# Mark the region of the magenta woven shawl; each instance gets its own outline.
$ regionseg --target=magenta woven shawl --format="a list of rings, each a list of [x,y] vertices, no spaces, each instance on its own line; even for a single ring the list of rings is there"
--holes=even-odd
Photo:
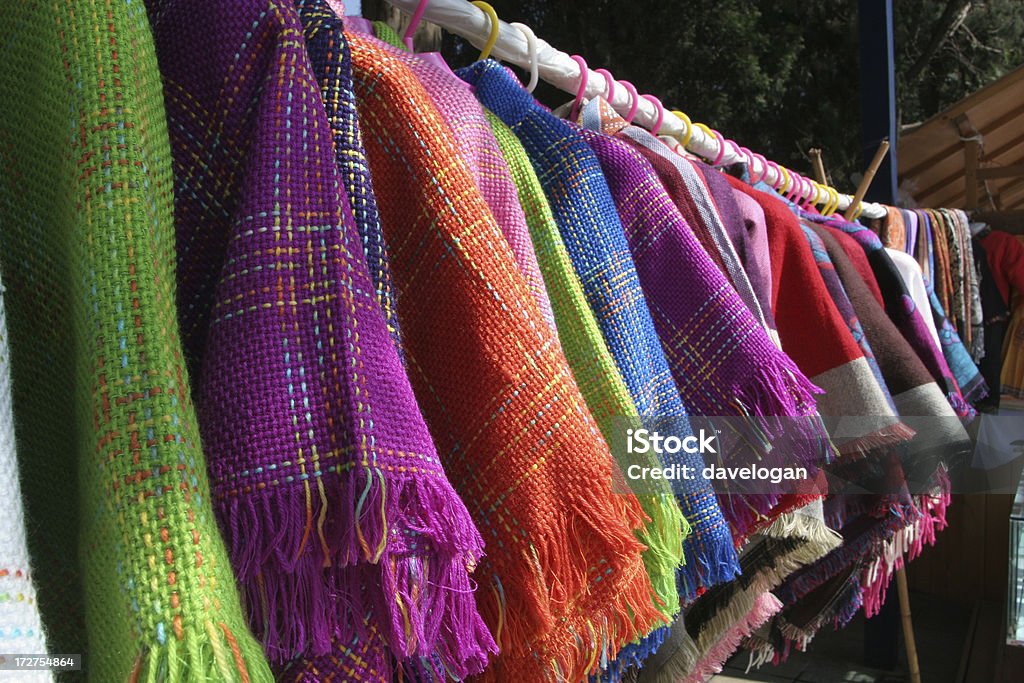
[[[814,470],[828,458],[829,440],[816,415],[813,386],[786,355],[778,349],[705,251],[665,190],[650,162],[628,143],[587,128],[580,133],[597,155],[619,213],[645,296],[684,403],[692,414],[715,416],[798,416],[812,419],[790,421],[786,429],[806,429],[806,437],[797,439],[786,449],[784,466],[798,464]],[[779,496],[767,494],[720,497],[724,513],[740,537],[771,521]],[[604,101],[594,100],[586,108],[595,109]],[[593,121],[591,110],[583,115],[585,123]],[[778,458],[764,452],[765,462]]]
[[[448,483],[385,324],[353,219],[338,178],[331,131],[304,48],[302,26],[291,2],[170,0],[150,5],[169,113],[177,196],[179,311],[196,392],[200,427],[209,462],[214,501],[253,625],[273,660],[329,653],[332,638],[348,641],[363,631],[366,614],[398,657],[442,653],[455,672],[480,669],[491,641],[476,610],[469,568],[482,554],[482,542],[465,508]]]

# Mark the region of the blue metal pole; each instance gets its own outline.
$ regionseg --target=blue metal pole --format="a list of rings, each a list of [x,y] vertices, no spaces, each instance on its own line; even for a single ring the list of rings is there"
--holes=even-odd
[[[892,0],[859,0],[860,89],[861,109],[861,136],[863,167],[867,168],[882,140],[887,138],[892,145],[864,198],[868,201],[895,204],[897,185],[897,166],[896,151],[897,135],[896,92],[894,58],[893,7]]]

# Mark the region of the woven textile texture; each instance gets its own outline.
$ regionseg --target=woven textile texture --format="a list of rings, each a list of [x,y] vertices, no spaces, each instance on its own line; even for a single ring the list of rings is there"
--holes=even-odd
[[[751,424],[765,432],[766,444],[748,453],[765,467],[806,466],[812,477],[829,458],[831,445],[823,426],[817,418],[813,394],[818,391],[769,338],[765,327],[755,318],[726,278],[704,251],[698,239],[669,196],[650,162],[628,142],[608,135],[626,124],[600,97],[585,105],[583,116],[587,128],[580,133],[597,155],[617,208],[648,306],[682,399],[691,411],[701,415],[751,417]],[[780,495],[757,494],[719,497],[735,538],[744,538],[773,521]],[[793,436],[799,429],[802,433],[782,447],[780,440]],[[806,418],[774,422],[773,417]]]
[[[397,349],[401,351],[400,336],[386,243],[383,236],[357,114],[352,86],[350,56],[342,32],[342,22],[326,0],[295,0],[303,26],[306,50],[314,73],[320,86],[321,96],[332,132],[339,177],[359,233],[370,274],[376,288],[377,296]]]
[[[615,207],[596,157],[572,126],[543,109],[502,66],[493,61],[484,61],[459,71],[460,76],[476,87],[476,96],[516,134],[527,153],[550,205],[565,246],[609,350],[641,416],[685,420],[686,413],[659,342]],[[699,587],[733,579],[739,569],[729,530],[711,488],[704,482],[675,482],[674,489],[684,515],[694,532],[684,542],[686,564],[681,573],[681,594],[692,599]],[[678,464],[700,465],[703,461],[692,455],[680,458]],[[682,434],[688,427],[680,422],[673,433]]]
[[[958,415],[962,417],[973,417],[977,412],[964,398],[956,378],[946,360],[942,350],[935,348],[923,319],[928,312],[917,309],[897,268],[876,234],[860,224],[846,222],[839,217],[825,217],[815,214],[803,216],[807,220],[840,230],[854,238],[866,255],[883,296],[886,312],[918,355],[942,390]],[[950,344],[958,346],[967,362],[972,364],[969,355],[957,337],[954,341],[955,332],[947,322],[945,335]],[[985,391],[980,374],[975,366],[971,372],[972,390],[983,395]],[[944,324],[936,317],[935,321],[941,340],[944,336]]]
[[[330,653],[332,637],[346,643],[364,631],[367,614],[398,658],[438,654],[457,676],[480,671],[495,645],[476,609],[470,572],[482,554],[482,539],[446,477],[387,327],[338,171],[331,127],[306,55],[299,17],[291,1],[235,0],[226,13],[223,4],[176,0],[152,5],[157,51],[165,81],[178,195],[176,218],[179,241],[180,308],[190,360],[198,372],[197,404],[213,482],[214,500],[253,625],[274,661]],[[231,98],[223,95],[223,83],[233,82]],[[196,45],[206,46],[210,52],[196,59]]]
[[[826,247],[822,236],[812,224],[801,222],[801,228],[830,297],[854,339],[862,351],[873,376],[885,400],[876,404],[884,407],[883,414],[887,416],[895,416],[895,406],[870,340],[863,327],[856,308],[838,273],[834,261],[835,256]],[[884,313],[879,305],[874,309],[884,317]],[[911,356],[908,360],[920,363],[915,357]],[[906,437],[912,437],[912,431],[908,429]]]
[[[18,464],[16,456],[10,361],[4,304],[4,287],[0,281],[0,500],[6,501],[0,512],[0,649],[7,653],[47,654],[46,641],[38,606],[30,564]],[[42,683],[53,680],[53,673],[46,671],[26,672],[19,673],[18,679],[34,683]]]
[[[521,144],[509,128],[488,111],[488,119],[517,188],[553,309],[558,335],[580,390],[607,441],[612,442],[614,430],[623,426],[615,418],[638,417],[636,408],[606,346],[565,247],[539,181]],[[676,574],[683,561],[682,542],[690,531],[667,484],[661,480],[661,491],[637,496],[649,520],[637,538],[647,547],[643,555],[645,565],[660,602],[657,606],[660,612],[670,619],[680,611]],[[638,664],[644,649],[641,643],[630,644],[608,668],[604,676],[614,676],[619,668],[633,659]],[[659,643],[666,633],[662,633],[652,639]],[[657,466],[652,455],[649,466]]]
[[[979,272],[980,297],[983,305],[984,335],[984,355],[978,365],[987,387],[991,387],[990,395],[982,402],[986,408],[994,410],[999,408],[1001,388],[1000,376],[1002,364],[1002,350],[1010,312],[1006,301],[1000,293],[989,258],[987,247],[982,241],[986,236],[986,230],[973,237],[973,252],[976,256],[975,264]],[[1019,276],[1024,283],[1024,260]]]
[[[749,279],[774,334],[773,338],[777,341],[777,326],[771,314],[772,284],[770,256],[764,212],[756,201],[746,194],[733,188],[723,174],[709,168],[705,173],[717,201],[720,193],[726,189],[730,190],[744,225],[746,238],[746,245],[741,257]]]
[[[861,348],[830,295],[797,217],[779,196],[752,187],[732,176],[723,176],[737,189],[757,201],[764,213],[769,243],[772,278],[772,306],[783,349],[825,394],[818,397],[818,407],[841,454],[846,455],[906,440],[903,431],[893,429],[898,423]],[[830,340],[829,344],[817,343],[821,336],[807,334],[807,328],[815,329]]]
[[[520,274],[512,252],[476,186],[452,134],[413,73],[394,53],[373,39],[346,33],[352,53],[357,101],[385,234],[393,248],[392,263],[410,377],[451,480],[466,502],[488,546],[479,570],[478,604],[502,651],[485,673],[483,680],[577,680],[598,670],[602,660],[664,619],[652,605],[652,590],[633,531],[642,525],[643,513],[635,497],[611,493],[613,460],[574,380],[562,350]]]
[[[710,186],[705,181],[704,175],[695,163],[671,150],[660,140],[646,129],[629,125],[611,111],[602,123],[609,134],[616,132],[643,153],[653,166],[665,189],[708,255],[720,266],[741,299],[761,325],[768,326],[762,306],[767,307],[767,301],[762,305],[744,269],[743,257],[746,250],[746,232],[731,196],[723,198],[712,197]],[[707,169],[728,189],[727,182],[711,169]],[[611,109],[602,104],[601,111]]]
[[[555,325],[550,303],[539,268],[538,262],[520,203],[506,163],[497,144],[481,106],[465,83],[456,76],[437,53],[412,54],[399,42],[397,47],[390,41],[395,33],[383,22],[375,22],[374,29],[384,34],[381,38],[388,46],[380,46],[407,65],[427,92],[457,141],[462,157],[468,165],[480,192],[492,213],[515,256],[516,262],[545,318],[551,326]]]
[[[0,162],[5,170],[0,192],[4,218],[0,249],[7,294],[18,443],[32,528],[42,529],[30,541],[52,652],[86,652],[89,678],[99,681],[270,681],[272,676],[256,641],[248,633],[225,549],[215,524],[207,475],[175,320],[175,238],[172,226],[172,167],[160,77],[145,8],[140,2],[108,1],[67,3],[5,2],[0,10],[0,24],[11,29],[0,51],[6,65],[0,80]]]
[[[297,658],[275,668],[276,683],[391,683],[395,680],[402,681],[402,669],[397,663],[384,638],[374,624],[368,620],[365,631],[351,636],[348,640],[334,639],[329,652],[323,655]],[[429,683],[429,679],[425,679],[420,683]]]

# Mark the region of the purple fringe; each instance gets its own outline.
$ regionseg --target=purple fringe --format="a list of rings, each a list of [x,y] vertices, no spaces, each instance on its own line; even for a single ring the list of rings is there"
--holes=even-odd
[[[255,633],[262,634],[265,649],[273,661],[284,662],[304,652],[313,657],[329,654],[333,637],[345,643],[369,636],[364,622],[345,615],[375,614],[380,636],[397,656],[405,658],[436,653],[453,674],[462,677],[481,672],[497,647],[477,609],[470,573],[483,554],[483,543],[460,500],[446,487],[435,487],[430,479],[385,479],[381,471],[360,467],[344,481],[315,482],[306,489],[277,487],[230,498],[220,504],[221,519],[226,521],[225,536]],[[358,588],[369,584],[382,587],[369,593]],[[347,510],[357,511],[357,520],[342,513]],[[452,538],[464,543],[452,546]]]

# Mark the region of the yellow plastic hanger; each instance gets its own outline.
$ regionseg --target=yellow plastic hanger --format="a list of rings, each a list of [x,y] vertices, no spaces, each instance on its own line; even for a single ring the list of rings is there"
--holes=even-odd
[[[685,149],[693,134],[694,126],[687,114],[679,110],[672,110],[671,112],[685,124],[685,133],[683,137],[680,141],[680,143]]]
[[[481,0],[474,0],[472,4],[482,10],[490,18],[490,34],[480,55],[479,60],[484,60],[488,58],[499,37],[500,31],[500,24],[499,19],[495,10],[490,4]]]

